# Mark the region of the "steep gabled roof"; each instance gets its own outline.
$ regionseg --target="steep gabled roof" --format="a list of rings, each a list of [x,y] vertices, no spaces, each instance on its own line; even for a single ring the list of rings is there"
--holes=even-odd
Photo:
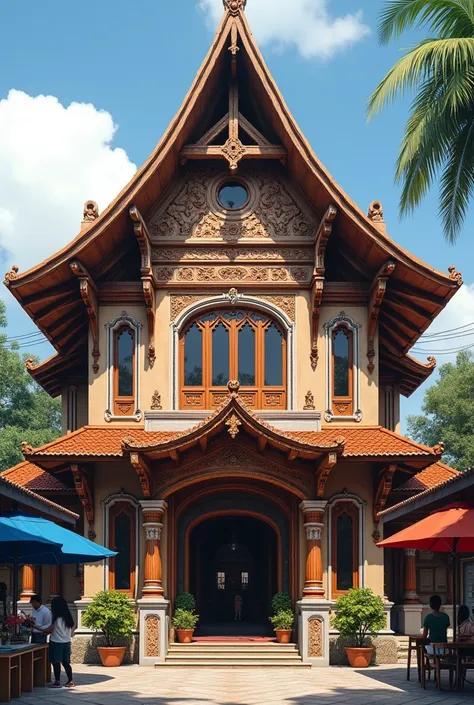
[[[86,343],[88,326],[85,308],[79,293],[79,284],[70,267],[71,260],[78,259],[95,280],[106,279],[108,272],[117,271],[118,258],[125,259],[140,277],[139,254],[128,210],[133,204],[144,217],[164,192],[178,171],[183,148],[195,139],[200,126],[206,125],[214,99],[228,83],[234,52],[241,69],[242,84],[261,113],[266,127],[285,149],[287,168],[321,219],[330,206],[336,207],[337,256],[348,261],[369,283],[388,259],[396,264],[379,316],[381,350],[398,357],[401,368],[409,366],[405,359],[406,353],[455,293],[462,282],[460,274],[451,266],[449,274],[443,274],[411,255],[393,241],[378,225],[368,218],[338,185],[319,161],[294,120],[267,67],[253,37],[243,11],[244,3],[226,1],[227,9],[211,46],[181,107],[154,151],[129,183],[97,219],[84,228],[72,242],[43,262],[23,273],[14,269],[6,276],[6,285],[63,357]],[[402,393],[413,391],[413,385],[425,376],[421,367],[410,385]],[[32,372],[40,382],[42,368]],[[50,381],[44,388],[58,389]]]

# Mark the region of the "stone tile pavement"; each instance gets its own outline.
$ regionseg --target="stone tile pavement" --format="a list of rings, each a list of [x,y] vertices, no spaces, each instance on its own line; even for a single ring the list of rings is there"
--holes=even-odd
[[[405,667],[381,666],[362,671],[354,671],[348,668],[336,667],[317,669],[276,668],[268,669],[176,668],[166,667],[157,669],[126,666],[116,669],[81,665],[74,668],[77,687],[73,690],[63,689],[53,691],[42,687],[14,702],[20,705],[71,705],[75,702],[81,705],[193,705],[344,705],[437,705],[455,705],[474,702],[474,686],[467,687],[465,693],[438,692],[430,682],[425,692],[420,688],[413,673],[414,679],[407,683]]]

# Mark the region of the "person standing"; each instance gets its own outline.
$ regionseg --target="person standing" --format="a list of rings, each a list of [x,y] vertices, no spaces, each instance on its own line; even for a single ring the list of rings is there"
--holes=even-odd
[[[6,582],[0,582],[0,625],[12,612],[12,601],[8,593],[8,588]]]
[[[49,651],[50,661],[53,667],[54,677],[54,681],[50,687],[53,688],[61,688],[60,676],[62,664],[67,676],[66,687],[74,687],[72,670],[70,662],[71,654],[71,643],[72,635],[75,624],[65,599],[61,595],[53,598],[51,605],[52,619],[52,626],[38,629],[45,634],[51,634],[49,646]]]
[[[40,632],[37,628],[47,628],[51,626],[52,622],[52,615],[50,610],[42,603],[42,597],[38,594],[31,596],[30,603],[32,606],[32,616],[35,621],[35,627],[32,628],[32,643],[37,644],[44,644],[47,640],[47,635]]]
[[[243,602],[242,596],[240,594],[236,594],[235,596],[234,603],[234,620],[237,621],[241,621],[242,608]]]

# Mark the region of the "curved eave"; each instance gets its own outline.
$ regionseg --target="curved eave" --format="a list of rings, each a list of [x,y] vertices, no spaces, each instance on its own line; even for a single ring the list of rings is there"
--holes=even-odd
[[[408,354],[400,357],[398,357],[387,350],[381,350],[380,357],[381,357],[379,375],[382,378],[393,378],[395,383],[400,387],[400,391],[404,396],[408,397],[420,387],[433,373],[436,368],[436,360],[433,358],[428,358],[428,363],[423,363]]]
[[[56,353],[37,365],[27,364],[27,371],[33,378],[48,394],[54,398],[61,394],[61,380],[66,374],[69,381],[75,377],[83,377],[87,372],[87,366],[85,358],[87,351],[76,350],[72,353],[64,356]]]

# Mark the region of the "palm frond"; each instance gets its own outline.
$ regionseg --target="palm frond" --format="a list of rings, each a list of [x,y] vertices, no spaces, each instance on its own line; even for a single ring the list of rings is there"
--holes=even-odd
[[[474,194],[474,112],[471,113],[456,136],[452,139],[446,166],[442,175],[440,187],[440,213],[446,238],[449,242],[453,243],[465,219],[470,199]]]
[[[431,32],[445,38],[452,37],[468,37],[474,35],[474,0],[390,0],[380,14],[380,20],[378,30],[379,41],[384,44],[399,36],[406,30],[425,25],[430,26]]]

